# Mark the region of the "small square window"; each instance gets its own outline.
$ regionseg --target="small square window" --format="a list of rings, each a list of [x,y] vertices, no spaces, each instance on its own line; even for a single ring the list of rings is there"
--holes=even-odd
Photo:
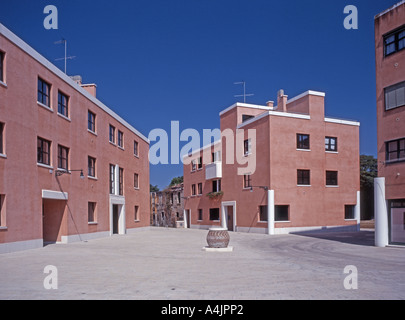
[[[335,137],[326,137],[325,140],[325,150],[328,151],[332,152],[336,152],[338,151],[337,138]]]
[[[252,179],[251,175],[244,175],[244,182],[243,186],[246,190],[247,189],[252,187]]]
[[[297,184],[300,185],[310,185],[310,170],[298,170],[297,173]]]
[[[210,210],[210,221],[219,221],[220,219],[220,212],[219,208],[213,208],[211,209]]]
[[[276,205],[275,208],[275,220],[276,222],[289,221],[289,206],[287,205]]]
[[[308,150],[310,149],[310,136],[306,134],[297,134],[297,149]]]
[[[336,171],[326,171],[326,185],[329,186],[338,186],[338,172]]]
[[[50,165],[50,150],[51,142],[41,138],[38,138],[37,141],[37,163],[46,165]]]
[[[266,205],[264,206],[259,206],[259,221],[262,222],[267,222],[268,220],[268,206]]]
[[[353,205],[346,205],[345,208],[345,219],[348,220],[354,220],[355,218],[355,206]]]

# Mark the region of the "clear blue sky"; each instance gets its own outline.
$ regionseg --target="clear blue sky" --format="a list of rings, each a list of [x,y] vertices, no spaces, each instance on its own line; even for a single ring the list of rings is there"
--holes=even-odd
[[[78,57],[68,63],[68,75],[82,74],[84,83],[97,83],[99,99],[147,136],[152,129],[161,128],[170,133],[170,121],[180,121],[180,130],[191,128],[199,130],[219,128],[219,112],[236,102],[234,95],[241,94],[241,88],[232,84],[237,81],[247,81],[247,92],[256,94],[248,102],[262,105],[269,100],[276,100],[277,91],[282,88],[291,98],[307,90],[326,91],[326,115],[361,121],[361,154],[376,155],[376,105],[374,37],[374,16],[395,4],[397,0],[292,0],[288,1],[254,0],[124,0],[107,1],[73,0],[14,0],[1,2],[0,22],[51,61],[64,56],[63,47],[53,42],[65,37],[70,45],[68,54]],[[183,174],[182,165],[151,166],[151,183],[162,188],[169,184],[171,178]],[[343,10],[346,5],[357,5],[359,16],[359,30],[346,30],[343,26],[344,15]],[[59,30],[45,30],[43,8],[49,4],[55,5],[59,12]],[[63,61],[54,63],[63,70]]]

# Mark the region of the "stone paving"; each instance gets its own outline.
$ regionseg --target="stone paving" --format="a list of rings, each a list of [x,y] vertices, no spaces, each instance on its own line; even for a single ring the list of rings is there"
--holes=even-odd
[[[405,299],[405,248],[377,248],[373,246],[374,233],[370,231],[355,233],[317,234],[270,236],[253,234],[231,233],[231,244],[234,248],[234,252],[216,253],[201,251],[206,244],[207,231],[196,230],[151,228],[134,234],[65,245],[50,245],[44,248],[22,252],[0,255],[0,300],[88,300],[291,300],[354,300],[372,300]],[[43,287],[46,276],[43,271],[47,265],[56,266],[58,273],[58,290],[47,290]],[[358,273],[358,290],[345,290],[344,281],[348,274],[344,274],[344,268],[349,265],[356,266]]]

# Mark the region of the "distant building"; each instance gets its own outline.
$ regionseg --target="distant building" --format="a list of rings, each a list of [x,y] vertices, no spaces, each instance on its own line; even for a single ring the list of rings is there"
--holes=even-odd
[[[177,185],[171,186],[162,191],[156,192],[151,192],[151,225],[161,227],[173,227],[175,228],[184,227],[184,215],[183,217],[184,209],[184,187],[182,183]]]
[[[376,244],[381,247],[390,244],[405,244],[405,1],[401,1],[392,7],[379,14],[375,18],[375,41],[376,63],[377,105],[378,163],[379,177],[376,181],[376,213]]]
[[[207,229],[213,226],[222,226],[231,231],[279,234],[312,230],[323,230],[358,231],[360,223],[360,193],[359,122],[333,118],[325,116],[325,93],[312,91],[308,91],[291,99],[281,89],[278,95],[278,106],[269,101],[266,105],[255,105],[238,102],[220,113],[221,132],[232,133],[234,138],[225,138],[190,155],[184,167],[185,218],[187,227],[202,229]],[[241,166],[237,163],[233,163],[229,158],[252,160],[256,162],[255,170],[241,175],[237,171]],[[248,136],[249,130],[256,130],[256,143]],[[236,151],[232,154],[227,153],[228,148]],[[238,134],[242,135],[242,139],[235,138]]]
[[[129,233],[144,227],[149,227],[149,142],[147,138],[96,98],[96,84],[82,84],[81,77],[70,78],[0,23],[0,253],[41,247],[47,243],[65,243]]]

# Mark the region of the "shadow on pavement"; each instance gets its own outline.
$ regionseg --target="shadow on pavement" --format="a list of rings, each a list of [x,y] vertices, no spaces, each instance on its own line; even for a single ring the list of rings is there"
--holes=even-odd
[[[337,232],[339,231],[329,232],[322,231],[316,232],[311,231],[309,232],[297,232],[292,234],[296,235],[321,239],[333,241],[355,245],[364,246],[375,246],[375,232],[372,230],[365,231],[363,230],[358,232]]]

